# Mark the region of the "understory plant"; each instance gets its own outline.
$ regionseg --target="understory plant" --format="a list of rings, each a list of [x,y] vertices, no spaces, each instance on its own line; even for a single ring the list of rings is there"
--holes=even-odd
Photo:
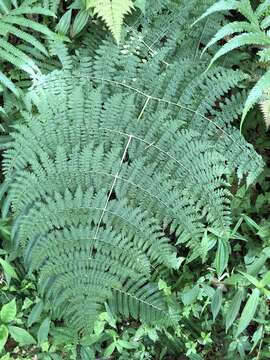
[[[206,12],[197,19],[195,23],[215,13],[223,11],[237,11],[242,17],[241,19],[227,23],[222,27],[218,31],[208,43],[204,49],[204,52],[210,47],[222,40],[225,42],[217,51],[211,60],[209,67],[222,56],[230,52],[243,46],[252,47],[257,54],[259,63],[255,62],[261,69],[260,73],[256,75],[256,80],[253,74],[252,82],[257,82],[250,92],[245,103],[243,110],[241,124],[243,122],[248,112],[256,103],[260,103],[267,128],[270,124],[270,117],[269,113],[270,107],[269,95],[270,81],[270,72],[269,68],[270,52],[269,48],[270,42],[269,30],[270,22],[270,4],[268,0],[260,1],[256,8],[254,9],[250,0],[222,0],[216,2],[206,10]],[[263,69],[266,72],[262,73]]]
[[[0,264],[0,343],[1,359],[84,359],[193,359],[269,359],[269,293],[270,278],[268,267],[270,254],[268,210],[269,196],[269,140],[259,112],[253,109],[245,114],[249,118],[240,132],[239,125],[250,87],[249,65],[255,54],[240,51],[222,61],[217,61],[226,45],[219,42],[234,24],[220,10],[239,10],[250,21],[244,25],[253,29],[256,12],[248,1],[151,0],[145,1],[83,1],[66,2],[45,0],[38,2],[9,3],[17,22],[15,27],[31,37],[38,33],[36,40],[44,49],[34,49],[35,72],[23,81],[25,69],[14,64],[3,73],[19,91],[16,95],[8,85],[3,88],[2,105],[2,182],[0,196],[2,214]],[[256,8],[261,10],[261,18],[267,19],[266,1]],[[31,30],[17,19],[19,11],[32,26]],[[30,56],[25,47],[26,34],[19,40],[19,48]],[[6,39],[15,47],[16,42],[9,32]],[[214,59],[210,44],[218,52]],[[248,59],[247,65],[240,67],[243,58]],[[43,32],[32,24],[42,25]]]

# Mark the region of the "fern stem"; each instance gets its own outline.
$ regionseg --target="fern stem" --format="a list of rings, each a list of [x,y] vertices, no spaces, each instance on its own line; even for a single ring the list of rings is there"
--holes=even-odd
[[[103,209],[97,225],[95,233],[92,244],[90,250],[90,259],[92,256],[92,254],[95,242],[97,239],[98,234],[101,224],[102,221],[107,209],[110,199],[112,194],[119,175],[122,165],[124,161],[130,144],[133,137],[132,135],[129,135],[129,137],[123,153],[119,167],[117,172],[114,176],[114,180],[113,181],[108,195]]]

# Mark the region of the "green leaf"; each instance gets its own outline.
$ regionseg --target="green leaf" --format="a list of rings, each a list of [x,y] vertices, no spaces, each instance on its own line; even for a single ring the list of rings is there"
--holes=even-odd
[[[242,127],[244,120],[246,116],[249,111],[262,96],[265,91],[269,89],[270,85],[270,69],[268,69],[264,75],[263,75],[252,89],[249,94],[245,104],[240,125],[242,129]]]
[[[17,311],[16,302],[15,298],[8,303],[4,305],[3,306],[0,313],[0,317],[2,322],[7,323],[12,321],[15,319]]]
[[[228,240],[223,238],[219,238],[218,241],[218,248],[216,254],[215,262],[215,266],[218,276],[219,277],[220,277],[227,266],[230,252],[230,246]]]
[[[156,342],[159,338],[158,334],[156,330],[157,329],[149,329],[148,331],[147,329],[147,334],[150,339],[154,342]]]
[[[121,339],[117,341],[118,345],[119,345],[123,348],[128,349],[134,349],[138,347],[138,343],[133,342],[124,340],[122,340]]]
[[[110,356],[112,355],[114,351],[116,346],[115,343],[111,343],[105,350],[104,352],[104,356],[105,358]]]
[[[213,317],[213,320],[215,320],[219,312],[221,307],[222,301],[223,292],[221,288],[217,288],[212,299],[211,305],[211,309]]]
[[[222,0],[215,2],[212,6],[208,7],[208,8],[192,25],[192,26],[206,17],[213,14],[217,12],[233,10],[233,9],[237,9],[237,8],[239,5],[239,1],[235,0]]]
[[[184,304],[185,305],[189,305],[193,303],[197,298],[199,294],[200,290],[199,286],[197,285],[192,288],[186,291],[184,291],[181,297],[182,301]]]
[[[267,254],[263,253],[262,253],[259,258],[255,259],[253,263],[251,265],[247,265],[246,267],[248,274],[253,275],[251,276],[256,276],[264,265],[266,261],[269,256]]]
[[[241,315],[236,335],[237,338],[247,327],[252,320],[257,309],[258,304],[259,302],[260,294],[260,290],[256,288],[255,288],[249,298],[245,306]]]
[[[1,258],[0,259],[0,263],[4,271],[6,277],[8,277],[18,279],[18,277],[12,265],[11,265],[5,260]]]
[[[32,335],[24,329],[20,328],[16,326],[9,326],[8,328],[11,336],[16,342],[23,346],[24,345],[28,345],[35,344],[36,342]]]
[[[8,336],[8,328],[4,325],[0,325],[0,352],[2,351],[6,343]]]
[[[120,39],[122,24],[123,24],[124,16],[130,12],[134,7],[133,2],[130,0],[86,0],[86,9],[93,8],[94,15],[96,15],[102,18],[112,33],[118,44]]]
[[[242,216],[245,221],[249,226],[251,228],[253,228],[257,230],[257,231],[261,231],[261,227],[251,218],[245,214],[242,214]]]
[[[10,355],[8,354],[5,355],[0,358],[0,360],[11,360]]]
[[[27,298],[26,298],[25,299],[22,306],[21,310],[24,310],[29,308],[33,303],[33,301],[31,299]]]
[[[74,20],[72,28],[71,35],[73,37],[80,33],[84,28],[87,24],[90,17],[90,16],[89,12],[85,10],[80,10],[82,11],[79,11]]]
[[[48,54],[46,49],[43,44],[30,34],[21,30],[16,27],[11,25],[12,24],[2,24],[0,22],[0,32],[2,35],[6,31],[11,34],[12,34],[30,44],[35,48],[37,49],[45,55],[47,56]],[[2,29],[1,25],[4,27]]]
[[[247,22],[241,21],[243,22],[238,22],[234,21],[236,22],[226,24],[226,25],[221,28],[208,43],[205,47],[202,53],[203,54],[208,48],[226,37],[238,32],[242,32],[246,31],[247,32],[251,32],[255,30],[253,25]]]
[[[28,317],[27,323],[27,327],[29,327],[36,322],[39,318],[43,310],[44,306],[43,302],[41,301],[39,301],[39,302],[35,304],[30,313]]]
[[[251,5],[250,0],[241,0],[238,7],[238,11],[254,25],[257,26],[257,30],[260,31],[258,19],[256,15],[255,15]]]
[[[90,346],[86,347],[82,346],[81,350],[81,354],[82,360],[94,360],[96,359],[94,350],[93,349],[92,350]]]
[[[0,83],[10,90],[15,96],[19,97],[20,95],[20,91],[6,75],[1,72],[0,73]]]
[[[250,274],[239,271],[239,273],[240,273],[252,284],[256,287],[258,288],[262,287],[260,285],[260,283],[256,278],[251,275]]]
[[[255,332],[252,337],[252,341],[253,345],[251,351],[250,349],[250,353],[254,350],[261,339],[263,339],[263,328],[264,330],[263,326],[260,326]]]
[[[23,6],[21,7],[20,7],[11,11],[10,14],[14,15],[18,15],[37,14],[47,16],[56,17],[54,13],[48,9],[38,6],[33,6],[31,7],[27,6]]]
[[[222,56],[233,50],[246,45],[260,44],[261,46],[265,45],[269,46],[270,44],[270,39],[266,34],[262,33],[244,33],[234,37],[230,40],[217,51],[217,52],[212,59],[208,67],[208,70],[212,65],[212,64]]]
[[[270,282],[270,271],[268,271],[263,277],[261,281],[260,282],[260,283],[262,287],[269,286]]]
[[[226,324],[226,333],[235,320],[239,312],[240,308],[243,298],[243,290],[241,289],[237,291],[230,303],[230,305],[227,313],[225,322]]]
[[[70,27],[71,21],[72,9],[70,9],[62,16],[58,23],[56,27],[56,31],[64,35],[66,35],[68,32]]]
[[[103,321],[99,321],[99,320],[95,322],[94,327],[94,333],[97,335],[101,335],[103,333],[105,325],[105,322]]]
[[[55,39],[56,35],[55,33],[51,31],[48,27],[44,25],[29,19],[23,18],[25,17],[19,16],[10,15],[5,17],[4,16],[3,21],[6,23],[23,26],[24,27],[30,28],[47,36],[52,39]]]
[[[136,7],[140,9],[143,14],[145,14],[146,4],[146,0],[136,0],[134,4],[135,6]]]
[[[48,340],[48,336],[50,327],[50,320],[51,319],[48,318],[44,319],[39,328],[37,336],[38,340],[38,344],[40,345]]]

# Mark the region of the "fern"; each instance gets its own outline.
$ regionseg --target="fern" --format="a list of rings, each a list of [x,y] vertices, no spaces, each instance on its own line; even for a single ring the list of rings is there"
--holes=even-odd
[[[59,56],[63,68],[37,77],[26,98],[27,110],[23,112],[23,118],[15,127],[9,147],[4,156],[5,183],[1,192],[8,191],[5,209],[11,204],[13,215],[12,240],[22,251],[25,265],[29,272],[38,272],[39,292],[51,306],[55,317],[61,318],[78,331],[88,331],[106,302],[112,310],[124,317],[132,317],[151,324],[173,325],[178,318],[158,289],[159,268],[176,269],[180,266],[177,249],[187,248],[191,260],[198,252],[204,262],[209,248],[202,252],[198,247],[207,231],[211,231],[215,241],[218,237],[229,239],[231,226],[230,191],[232,177],[236,177],[250,185],[261,172],[263,165],[262,160],[233,125],[233,121],[239,117],[245,93],[238,89],[247,76],[240,71],[215,66],[206,74],[202,72],[208,59],[200,60],[199,40],[203,38],[202,29],[198,26],[179,40],[187,26],[184,20],[178,27],[179,18],[174,18],[174,27],[167,28],[166,39],[162,44],[156,25],[170,17],[173,6],[163,10],[160,20],[154,11],[147,25],[143,16],[135,21],[142,26],[143,38],[130,24],[123,32],[123,42],[119,45],[109,40],[99,41],[101,34],[86,33],[81,48],[71,57],[63,44],[54,44],[53,52]],[[194,7],[187,2],[185,9],[186,15],[194,12]],[[213,22],[204,28],[206,34],[213,33]],[[183,51],[191,42],[195,42],[187,55]],[[158,35],[154,45],[148,42]],[[231,95],[224,101],[224,94]]]
[[[97,15],[103,19],[108,27],[112,33],[118,44],[120,40],[121,30],[123,23],[124,16],[130,12],[134,8],[132,0],[86,0],[86,9],[90,9],[93,8],[94,15]]]
[[[216,53],[210,63],[209,67],[222,56],[233,50],[242,46],[253,45],[261,49],[258,53],[260,62],[267,63],[270,61],[270,55],[269,50],[270,42],[269,31],[267,30],[270,25],[268,10],[269,4],[268,0],[263,1],[257,8],[256,10],[253,10],[249,0],[230,1],[222,0],[216,3],[208,9],[195,23],[214,13],[221,11],[236,10],[247,20],[245,21],[237,21],[224,25],[209,42],[205,48],[205,50],[219,41],[228,37],[229,39]],[[249,110],[257,103],[262,101],[263,94],[269,90],[270,82],[269,71],[267,71],[252,89],[247,98],[243,111],[241,124],[241,126]]]
[[[34,4],[35,2],[25,1],[18,5],[17,2],[13,2],[11,0],[1,2],[0,11],[0,57],[2,62],[12,64],[14,67],[19,69],[33,77],[40,73],[39,68],[31,55],[21,47],[21,43],[26,43],[41,54],[48,56],[48,52],[43,43],[30,33],[32,32],[37,32],[42,35],[49,38],[53,38],[54,34],[46,26],[31,19],[27,16],[33,14],[37,15],[54,16],[52,12],[39,6]],[[11,79],[6,76],[2,64],[2,70],[0,73],[0,82],[17,96],[19,96],[20,92],[18,88],[11,81]],[[13,38],[12,42],[9,38]]]

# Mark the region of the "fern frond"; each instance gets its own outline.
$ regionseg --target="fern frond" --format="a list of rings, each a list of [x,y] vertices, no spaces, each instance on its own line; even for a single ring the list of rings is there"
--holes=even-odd
[[[72,57],[63,44],[52,43],[52,52],[59,55],[64,68],[36,77],[26,97],[27,111],[22,113],[23,119],[15,125],[9,147],[5,152],[3,163],[6,180],[3,192],[7,191],[13,214],[12,242],[21,248],[27,271],[37,273],[39,293],[50,305],[56,318],[62,318],[77,331],[88,332],[106,303],[118,314],[150,323],[173,324],[174,315],[167,317],[172,311],[157,286],[157,275],[160,268],[165,273],[178,268],[180,263],[175,246],[186,247],[191,254],[198,251],[198,244],[205,246],[200,255],[204,259],[215,242],[205,245],[202,240],[208,228],[223,236],[229,236],[231,229],[231,178],[246,179],[248,185],[261,173],[263,165],[262,160],[232,124],[239,116],[245,92],[237,90],[248,77],[242,72],[214,66],[207,74],[202,73],[209,58],[199,59],[198,44],[203,32],[198,24],[191,36],[182,35],[187,24],[180,16],[171,16],[175,5],[161,0],[154,8],[161,9],[162,18],[155,12],[147,24],[142,15],[136,24],[143,24],[141,34],[131,28],[123,30],[123,42],[118,45],[108,39],[99,44],[102,31],[95,36],[90,32],[85,34],[82,48]],[[167,31],[160,33],[160,24],[171,18]],[[192,13],[194,3],[186,2],[185,14]],[[209,28],[205,24],[205,33],[213,35],[213,21]],[[192,42],[192,50],[183,56],[183,51]]]
[[[33,20],[29,19],[26,15],[31,14],[35,14],[47,16],[55,16],[52,12],[39,6],[34,6],[35,1],[30,2],[24,2],[18,6],[13,4],[10,2],[8,6],[4,6],[0,11],[2,12],[0,19],[0,57],[3,61],[11,64],[16,68],[18,68],[32,77],[39,73],[40,71],[33,57],[28,55],[27,52],[23,51],[21,46],[16,44],[16,46],[8,41],[8,36],[11,35],[20,41],[28,43],[40,54],[47,56],[48,53],[45,47],[31,32],[37,32],[51,39],[55,37],[54,33],[46,26]],[[13,93],[18,95],[13,86]],[[6,87],[11,90],[10,84]]]
[[[207,10],[196,22],[216,12],[235,9],[249,21],[237,21],[224,25],[216,34],[205,47],[204,52],[211,46],[215,44],[223,38],[233,36],[230,40],[225,43],[215,54],[210,63],[208,69],[222,56],[227,54],[231,51],[247,45],[253,45],[259,48],[264,48],[258,52],[261,62],[269,61],[269,52],[270,38],[268,32],[265,31],[269,24],[269,15],[267,11],[268,5],[269,7],[268,1],[264,1],[260,4],[254,12],[250,0],[232,1],[222,1],[224,0],[218,2],[209,8]],[[242,116],[241,127],[248,112],[260,99],[265,90],[266,90],[270,87],[268,70],[261,78],[253,88],[250,93],[245,104]]]
[[[102,18],[112,33],[118,44],[120,40],[121,30],[123,24],[124,16],[129,13],[134,7],[132,0],[86,0],[86,9],[93,8],[94,14]]]
[[[268,70],[259,80],[249,93],[243,112],[242,119],[242,124],[248,112],[254,105],[262,96],[264,92],[268,90],[270,82],[270,70]]]
[[[264,99],[266,100],[261,101],[260,106],[264,119],[267,130],[268,129],[270,125],[270,100],[268,99]]]
[[[214,56],[211,61],[209,65],[209,67],[218,59],[222,56],[233,50],[242,46],[244,46],[254,44],[259,44],[263,46],[269,46],[270,44],[270,37],[263,33],[244,33],[234,37],[230,40],[224,45],[222,47]]]
[[[205,11],[193,24],[194,25],[198,22],[207,17],[217,12],[234,10],[238,8],[239,4],[239,1],[237,0],[221,0],[216,2]]]
[[[0,72],[0,80],[1,84],[5,86],[7,88],[14,93],[14,95],[18,97],[20,96],[20,92],[18,88],[16,88],[16,87],[4,73]]]

